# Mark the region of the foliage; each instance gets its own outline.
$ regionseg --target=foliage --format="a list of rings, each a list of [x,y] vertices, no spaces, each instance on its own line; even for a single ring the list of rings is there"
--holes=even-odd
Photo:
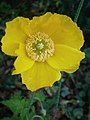
[[[84,85],[80,82],[76,84],[77,91],[79,91],[78,94],[75,95],[71,98],[67,98],[72,94],[74,93],[70,92],[71,89],[66,87],[67,86],[63,87],[64,86],[60,87],[62,88],[59,94],[60,94],[60,97],[59,104],[58,108],[54,108],[57,106],[57,98],[56,96],[57,94],[50,96],[51,98],[45,96],[45,95],[42,90],[32,94],[30,93],[28,98],[23,97],[22,94],[18,93],[17,93],[14,95],[8,100],[6,100],[2,101],[2,105],[3,104],[9,108],[13,113],[12,117],[10,118],[13,120],[13,119],[18,120],[25,120],[33,118],[35,115],[37,118],[37,115],[43,119],[47,120],[52,116],[54,117],[54,112],[58,113],[60,108],[61,119],[63,115],[66,115],[67,118],[75,120],[77,119],[82,120],[84,120],[85,117],[83,113],[83,108],[85,104],[84,98],[85,100],[85,95],[87,92],[89,86],[86,85],[88,84],[84,84]],[[48,96],[54,92],[55,91],[51,91],[51,89],[46,89]],[[65,81],[61,81],[62,85],[64,84]],[[32,100],[33,94],[34,94],[33,102]],[[56,89],[56,88],[57,87],[53,88]],[[66,91],[70,90],[69,91],[69,92]],[[58,92],[57,90],[56,94]],[[49,90],[49,94],[48,92]],[[6,119],[8,119],[7,117]],[[52,115],[51,114],[52,112]]]

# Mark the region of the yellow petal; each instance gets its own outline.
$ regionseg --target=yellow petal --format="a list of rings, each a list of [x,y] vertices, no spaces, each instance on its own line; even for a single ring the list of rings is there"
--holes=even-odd
[[[39,17],[35,17],[30,21],[31,31],[33,31],[33,33],[39,32],[43,32],[50,36],[51,38],[54,42],[54,43],[59,44],[64,44],[71,47],[75,48],[79,50],[82,46],[84,42],[83,34],[79,27],[78,27],[76,23],[73,22],[71,18],[65,15],[55,14],[57,13],[53,14],[49,12],[50,13],[47,13]]]
[[[16,43],[20,43],[18,42],[22,43],[20,42],[24,43],[26,38],[27,38],[26,34],[25,34],[23,29],[24,29],[24,27],[27,27],[29,23],[29,19],[27,18],[22,17],[18,17],[16,18],[11,21],[6,23],[6,31],[5,31],[7,36],[10,41],[15,41]],[[23,27],[22,29],[22,23],[24,25]]]
[[[40,23],[44,23],[45,24],[53,14],[50,12],[48,12],[43,15],[35,17],[33,17],[33,20],[35,20],[39,22]]]
[[[60,15],[58,14],[51,14],[51,15],[47,21],[46,20],[44,24],[42,24],[43,33],[44,32],[50,36],[50,38],[52,34],[55,33],[56,33],[56,31],[60,29],[60,24],[61,22],[59,18]]]
[[[26,86],[29,90],[34,91],[41,88],[49,86],[52,86],[54,82],[59,80],[61,77],[61,73],[60,75],[59,71],[56,70],[51,67],[46,63],[43,63],[35,62],[31,69],[25,72],[21,73],[22,81],[22,83],[26,85]]]
[[[29,69],[33,66],[34,62],[34,61],[29,58],[26,54],[25,50],[25,46],[22,44],[20,44],[20,46],[18,50],[16,52],[18,56],[14,63],[15,71],[14,69],[13,74],[18,74],[25,71]]]
[[[2,39],[1,41],[2,43],[2,51],[9,55],[11,55],[16,56],[15,51],[17,48],[17,47],[20,42],[24,43],[27,37],[21,28],[21,25],[20,24],[22,20],[23,22],[27,21],[27,19],[22,17],[18,17],[16,18],[15,19],[11,21],[6,23],[6,26],[5,35]]]
[[[42,28],[42,27],[48,20],[52,15],[52,13],[48,12],[46,14],[39,16],[35,17],[34,16],[32,20],[30,20],[28,26],[23,28],[24,25],[22,23],[22,28],[24,29],[26,34],[29,36],[38,32],[44,32]]]
[[[1,48],[4,53],[8,55],[14,56],[18,56],[17,55],[15,52],[15,50],[19,48],[19,44],[17,43],[12,42],[8,41],[8,38],[6,43],[6,37],[3,37],[3,41],[2,46]],[[5,38],[5,42],[4,40]]]
[[[80,62],[85,56],[86,55],[82,52],[76,49],[72,48],[68,46],[62,45],[55,45],[55,54],[47,60],[48,64],[52,66],[53,68],[58,69],[62,71],[71,72],[73,72],[77,70],[80,64]]]
[[[79,27],[78,28],[77,24],[72,21],[70,17],[64,15],[56,14],[52,14],[52,15],[49,19],[43,26],[43,31],[51,37],[51,39],[55,42],[53,43],[60,44],[64,44],[68,46],[70,46],[74,48],[79,49],[81,48],[84,42],[83,34]]]

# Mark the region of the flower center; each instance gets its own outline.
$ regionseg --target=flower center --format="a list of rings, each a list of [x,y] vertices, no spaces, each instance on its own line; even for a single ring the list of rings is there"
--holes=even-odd
[[[53,55],[55,50],[54,47],[54,43],[50,37],[44,33],[39,32],[35,34],[30,36],[26,41],[26,52],[28,56],[29,57],[33,60],[35,61],[42,62],[43,62],[48,58]]]

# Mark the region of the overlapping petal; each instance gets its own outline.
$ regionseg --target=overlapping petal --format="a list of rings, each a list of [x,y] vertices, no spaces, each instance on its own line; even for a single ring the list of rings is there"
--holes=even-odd
[[[25,71],[29,69],[33,66],[34,62],[34,61],[30,59],[27,55],[25,51],[25,45],[21,44],[20,44],[19,48],[16,52],[16,53],[18,56],[14,63],[15,71],[14,69],[13,74],[18,74]]]
[[[19,44],[14,42],[15,41],[12,42],[8,41],[8,40],[5,36],[3,37],[2,46],[2,50],[5,54],[13,56],[17,56],[17,53],[16,55],[15,50],[17,50],[19,48]],[[6,40],[6,38],[7,39],[7,43]]]
[[[78,28],[77,24],[72,21],[71,18],[65,15],[53,14],[52,15],[48,21],[44,24],[43,25],[43,31],[51,37],[51,39],[55,42],[53,43],[60,44],[64,44],[71,47],[78,49],[80,49],[82,46],[84,42],[83,34],[79,27]]]
[[[43,15],[38,17],[37,15],[37,17],[33,17],[33,19],[29,21],[29,23],[27,27],[23,28],[24,24],[23,26],[23,21],[21,25],[25,32],[28,36],[32,35],[38,32],[44,32],[43,29],[42,25],[43,26],[47,21],[50,21],[48,20],[52,17],[52,13],[49,12]]]
[[[47,60],[48,64],[52,66],[53,68],[63,71],[69,72],[73,72],[77,70],[80,64],[80,62],[83,58],[84,60],[85,54],[84,53],[76,49],[69,47],[65,45],[55,45],[55,54],[51,57],[48,59]]]
[[[34,17],[30,22],[30,26],[31,26],[30,28],[33,34],[34,33],[39,32],[43,32],[49,35],[54,42],[54,43],[59,44],[64,44],[70,46],[74,48],[79,49],[81,48],[84,42],[83,34],[79,27],[78,28],[77,24],[72,21],[71,18],[65,15],[55,14],[57,13],[53,14],[49,12],[39,17]],[[30,32],[29,33],[30,35]]]
[[[13,20],[9,22],[7,22],[6,27],[6,33],[4,37],[2,39],[2,43],[4,47],[2,49],[3,53],[4,51],[6,52],[4,48],[5,48],[4,44],[8,43],[7,44],[8,46],[10,45],[9,42],[13,45],[12,46],[17,46],[16,44],[20,42],[25,42],[26,39],[31,35],[36,33],[37,32],[43,32],[49,35],[54,42],[54,43],[63,44],[73,47],[77,49],[80,49],[84,42],[82,31],[77,27],[76,23],[75,23],[68,17],[64,15],[54,14],[53,14],[49,12],[39,17],[35,17],[31,20],[27,19],[29,18],[18,17]],[[8,54],[8,51],[6,54],[10,55],[10,54],[10,50]],[[13,56],[17,55],[13,53],[14,54],[11,53],[11,55],[15,55]],[[9,47],[12,48],[11,46]]]
[[[27,37],[27,36],[21,28],[21,25],[20,25],[23,21],[23,23],[27,23],[28,21],[28,19],[22,17],[19,17],[15,18],[15,19],[11,21],[6,23],[6,26],[5,35],[2,39],[1,41],[2,43],[2,51],[9,55],[14,56],[16,56],[15,51],[18,47],[20,45],[18,44],[22,42],[23,43],[24,43]],[[26,24],[25,24],[26,26],[28,25]]]
[[[40,88],[45,87],[52,86],[54,82],[59,80],[61,77],[61,73],[60,75],[59,71],[56,70],[49,66],[46,62],[44,63],[35,62],[35,63],[32,67],[32,68],[25,72],[21,73],[22,81],[22,83],[26,85],[29,90],[34,91]]]

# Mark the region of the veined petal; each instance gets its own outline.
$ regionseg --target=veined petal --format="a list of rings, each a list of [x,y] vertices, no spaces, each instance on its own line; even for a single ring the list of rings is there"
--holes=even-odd
[[[29,23],[27,27],[23,28],[24,25],[22,23],[22,27],[27,35],[29,36],[34,34],[38,32],[44,32],[42,28],[42,27],[49,19],[52,15],[52,13],[48,12],[45,14],[40,16],[34,17],[33,18],[33,19],[29,21]]]
[[[25,46],[22,44],[20,44],[20,46],[18,50],[17,49],[16,53],[18,56],[14,63],[15,71],[14,69],[13,74],[18,74],[22,72],[26,71],[32,67],[34,63],[34,61],[29,58],[26,54],[25,50]]]
[[[45,62],[43,63],[35,62],[31,69],[28,70],[28,71],[21,73],[22,81],[22,83],[26,85],[26,86],[29,90],[34,91],[43,87],[45,87],[52,86],[54,82],[59,80],[61,78],[61,74],[59,73],[60,72],[54,69]]]
[[[53,14],[52,15],[46,23],[42,25],[43,29],[44,32],[49,35],[56,45],[57,44],[64,44],[71,47],[78,49],[80,49],[82,46],[84,42],[83,34],[79,27],[78,28],[77,24],[72,21],[71,18],[65,15],[55,14],[57,13]]]
[[[76,49],[72,48],[68,46],[62,45],[55,45],[55,54],[47,60],[48,64],[52,66],[53,68],[63,71],[69,72],[73,72],[77,70],[80,64],[80,62],[83,58],[84,60],[85,54],[84,53]]]
[[[20,24],[23,19],[23,22],[27,21],[27,19],[22,17],[19,17],[15,18],[15,19],[11,21],[6,23],[6,26],[5,35],[2,39],[1,41],[2,43],[2,51],[9,55],[14,56],[16,56],[15,51],[17,48],[18,44],[22,42],[23,43],[24,43],[27,37],[21,28],[21,25]]]
[[[59,18],[59,14],[51,14],[50,18],[43,24],[42,23],[42,27],[43,31],[51,37],[51,35],[57,31],[59,28],[60,30],[60,26],[61,22]]]

